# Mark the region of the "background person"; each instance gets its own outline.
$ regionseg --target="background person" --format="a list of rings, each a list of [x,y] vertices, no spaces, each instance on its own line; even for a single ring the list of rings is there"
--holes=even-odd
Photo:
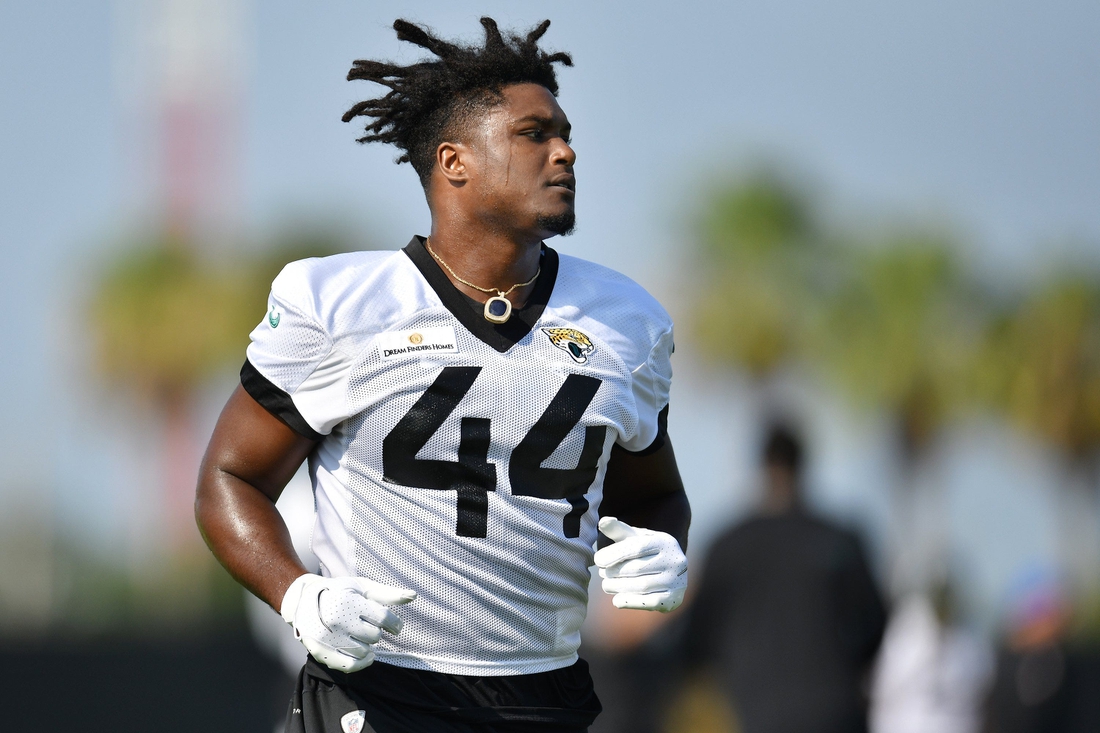
[[[859,733],[866,730],[865,678],[883,636],[886,612],[857,536],[811,513],[803,502],[803,446],[793,429],[782,425],[771,428],[763,450],[764,492],[757,513],[723,533],[709,550],[690,616],[687,652],[692,665],[708,668],[732,704],[744,733]]]

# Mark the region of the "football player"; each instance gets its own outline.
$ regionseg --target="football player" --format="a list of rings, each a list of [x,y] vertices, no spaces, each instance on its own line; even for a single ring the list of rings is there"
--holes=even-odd
[[[554,64],[572,65],[569,55],[539,49],[548,20],[524,36],[502,35],[493,19],[483,18],[483,46],[450,43],[407,21],[394,22],[398,35],[437,57],[407,66],[357,60],[348,76],[384,85],[385,95],[353,105],[343,119],[366,118],[365,142],[393,143],[421,178],[431,213],[430,237],[416,236],[400,251],[353,253],[290,263],[273,282],[267,313],[252,334],[240,382],[219,418],[202,465],[196,501],[197,521],[213,553],[242,584],[281,613],[309,652],[288,712],[287,731],[584,731],[601,709],[586,665],[577,655],[592,564],[617,607],[669,612],[683,600],[687,568],[684,552],[690,512],[666,429],[673,325],[663,308],[635,282],[606,268],[555,252],[543,241],[573,230],[576,184],[568,118],[558,104]],[[317,507],[311,546],[321,563],[321,574],[309,574],[296,555],[274,502],[301,463],[307,460]]]

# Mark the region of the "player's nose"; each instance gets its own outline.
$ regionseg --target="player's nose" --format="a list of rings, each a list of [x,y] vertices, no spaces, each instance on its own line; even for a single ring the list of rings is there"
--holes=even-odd
[[[558,138],[555,142],[551,156],[551,163],[558,165],[564,165],[571,168],[576,162],[576,154],[572,147],[563,138]]]

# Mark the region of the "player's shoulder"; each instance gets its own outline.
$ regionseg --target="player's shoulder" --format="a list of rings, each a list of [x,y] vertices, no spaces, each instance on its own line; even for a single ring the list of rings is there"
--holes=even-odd
[[[272,289],[280,295],[298,300],[313,300],[330,301],[344,296],[366,277],[384,268],[388,262],[401,253],[394,251],[357,251],[321,257],[316,257],[293,261],[286,264],[272,283]]]
[[[672,319],[660,302],[642,286],[622,273],[605,266],[576,257],[559,254],[559,269],[554,291],[547,308],[553,314],[558,314],[594,331],[604,340],[612,343],[628,363],[642,363],[659,342],[667,341],[671,350]]]
[[[272,283],[272,296],[296,309],[334,335],[351,327],[366,327],[377,330],[380,324],[402,317],[405,306],[420,302],[415,297],[404,300],[388,296],[395,292],[408,292],[416,279],[415,270],[404,253],[399,250],[359,251],[289,262]]]
[[[659,301],[642,286],[627,276],[606,266],[572,256],[559,254],[558,286],[562,295],[592,311],[612,318],[629,314],[633,319],[642,318],[665,330],[672,325],[671,319]]]

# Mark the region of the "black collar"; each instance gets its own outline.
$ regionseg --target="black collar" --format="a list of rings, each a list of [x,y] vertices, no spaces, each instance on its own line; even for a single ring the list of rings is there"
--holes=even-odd
[[[457,290],[424,245],[425,239],[416,235],[403,250],[438,296],[445,307],[476,337],[499,352],[504,353],[529,334],[543,313],[555,285],[559,262],[557,252],[543,244],[541,270],[530,297],[522,308],[514,308],[508,322],[494,325],[470,307],[464,294]]]

